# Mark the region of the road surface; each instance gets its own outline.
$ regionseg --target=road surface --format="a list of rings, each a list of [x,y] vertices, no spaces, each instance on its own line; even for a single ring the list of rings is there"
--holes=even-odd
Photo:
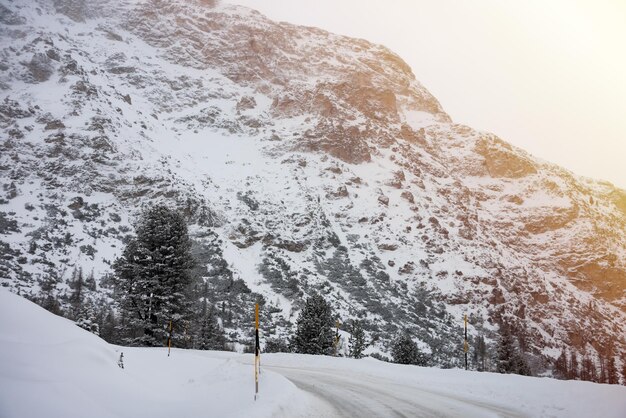
[[[427,389],[365,374],[327,369],[302,368],[279,366],[269,366],[268,369],[280,374],[290,380],[299,388],[315,398],[317,402],[312,403],[318,410],[312,412],[311,416],[342,417],[498,417],[521,417],[526,416],[519,411],[506,408],[498,404],[497,399],[492,402],[486,402],[434,392]]]

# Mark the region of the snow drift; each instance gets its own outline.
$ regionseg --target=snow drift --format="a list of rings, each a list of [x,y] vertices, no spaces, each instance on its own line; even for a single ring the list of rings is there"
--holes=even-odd
[[[281,376],[269,372],[263,373],[262,394],[255,403],[252,368],[236,361],[237,354],[178,350],[174,349],[168,358],[166,348],[132,348],[109,345],[98,337],[76,326],[73,322],[53,315],[34,304],[5,290],[0,290],[0,418],[75,417],[103,418],[108,417],[148,418],[165,417],[239,417],[243,416],[266,417],[281,415],[298,415],[307,401],[294,385]],[[124,353],[124,370],[117,366],[121,351]]]

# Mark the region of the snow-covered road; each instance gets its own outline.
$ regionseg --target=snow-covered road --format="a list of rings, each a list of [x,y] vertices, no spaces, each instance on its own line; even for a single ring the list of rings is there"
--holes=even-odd
[[[295,354],[262,354],[262,368],[266,371],[265,375],[280,374],[309,396],[304,416],[319,417],[549,417],[587,417],[596,416],[622,418],[626,416],[626,387],[613,385],[600,385],[588,382],[570,381],[450,369],[446,370],[433,368],[385,363],[371,358],[355,359]],[[252,361],[251,355],[238,360],[247,363]],[[260,388],[263,394],[263,377]]]
[[[315,416],[340,417],[509,417],[521,417],[525,415],[515,409],[509,409],[495,403],[482,402],[462,397],[439,393],[385,379],[377,378],[358,373],[346,373],[346,371],[318,370],[303,368],[274,366],[268,368],[284,376],[301,389],[318,399],[316,406],[319,410],[311,411]]]

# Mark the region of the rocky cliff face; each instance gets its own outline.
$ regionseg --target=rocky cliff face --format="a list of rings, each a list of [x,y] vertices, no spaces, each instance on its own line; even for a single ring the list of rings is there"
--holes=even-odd
[[[0,209],[0,282],[21,294],[64,293],[71,270],[79,266],[102,280],[98,292],[108,294],[105,277],[131,231],[130,226],[142,205],[162,200],[182,208],[191,223],[199,260],[209,268],[198,272],[217,285],[215,301],[225,303],[230,294],[252,292],[263,296],[271,337],[287,333],[304,296],[319,291],[331,300],[342,320],[362,317],[376,348],[384,350],[389,338],[400,328],[412,329],[435,364],[456,365],[462,349],[458,338],[463,312],[469,315],[472,334],[493,337],[502,321],[511,324],[521,336],[537,371],[548,366],[564,346],[594,358],[611,341],[621,362],[626,354],[626,192],[604,182],[582,178],[525,153],[493,135],[453,123],[400,57],[381,46],[305,27],[273,22],[253,10],[208,2],[43,0],[0,3],[0,171],[2,178]],[[233,340],[246,337],[244,313],[227,324]],[[246,307],[221,304],[223,315]]]

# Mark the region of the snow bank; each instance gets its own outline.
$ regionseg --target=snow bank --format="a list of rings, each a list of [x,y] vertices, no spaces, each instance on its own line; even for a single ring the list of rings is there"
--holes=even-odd
[[[23,298],[0,289],[0,418],[79,417],[127,417],[132,418],[151,417],[259,417],[300,415],[309,399],[290,382],[281,376],[267,371],[262,374],[260,398],[254,402],[253,368],[237,362],[238,355],[234,353],[203,352],[194,350],[173,350],[169,359],[164,348],[130,348],[113,346],[76,326],[73,322],[53,315]],[[124,352],[124,369],[119,368],[117,364],[121,352]]]

